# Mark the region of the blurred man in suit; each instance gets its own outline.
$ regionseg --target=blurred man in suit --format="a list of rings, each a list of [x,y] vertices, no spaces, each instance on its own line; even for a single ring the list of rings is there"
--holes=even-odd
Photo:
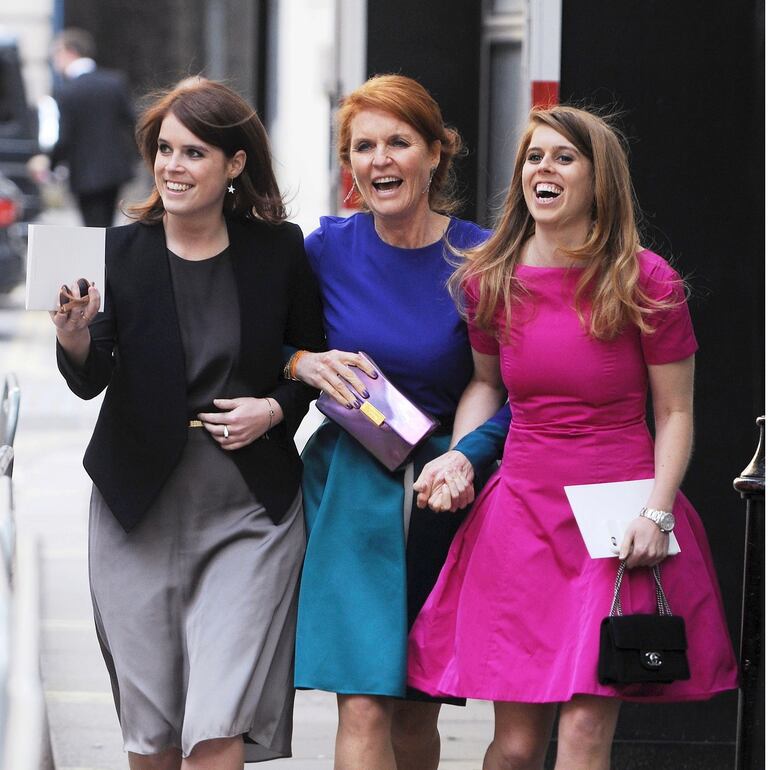
[[[53,41],[51,55],[53,67],[63,78],[54,94],[60,113],[59,138],[52,152],[51,165],[67,164],[69,171],[69,185],[78,202],[84,223],[89,226],[108,226],[112,224],[120,187],[133,176],[136,154],[133,138],[134,114],[126,79],[121,73],[97,67],[94,58],[95,45],[92,36],[84,30],[73,28],[61,31]]]

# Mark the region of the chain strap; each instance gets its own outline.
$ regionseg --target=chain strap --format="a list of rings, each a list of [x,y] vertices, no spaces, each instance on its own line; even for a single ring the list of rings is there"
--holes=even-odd
[[[662,586],[659,565],[654,565],[651,570],[655,586],[657,614],[662,616],[666,615],[671,617],[672,613]],[[624,559],[619,565],[614,584],[612,605],[610,611],[610,616],[622,617],[621,594],[621,588],[623,576],[625,572],[626,564]]]

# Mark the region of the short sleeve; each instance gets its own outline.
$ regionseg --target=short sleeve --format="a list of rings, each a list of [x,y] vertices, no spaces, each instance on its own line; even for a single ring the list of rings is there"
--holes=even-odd
[[[649,298],[666,303],[666,307],[655,310],[647,319],[653,331],[641,334],[641,343],[645,362],[650,365],[664,364],[682,360],[694,354],[698,347],[687,303],[683,281],[676,271],[662,258],[650,252],[644,252],[640,255],[641,269],[640,282],[643,290]]]
[[[305,250],[308,261],[314,274],[318,275],[322,250],[324,245],[325,235],[325,225],[324,218],[320,219],[320,227],[315,230],[305,237]]]
[[[487,330],[484,330],[478,327],[475,322],[476,310],[478,303],[479,294],[477,281],[472,281],[465,287],[465,294],[466,308],[468,316],[468,334],[471,347],[476,351],[488,355],[499,355],[499,344],[495,336]]]

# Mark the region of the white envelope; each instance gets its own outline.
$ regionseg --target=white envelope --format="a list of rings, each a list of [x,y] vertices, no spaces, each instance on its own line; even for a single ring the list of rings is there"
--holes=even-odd
[[[564,489],[581,533],[591,558],[600,558],[617,557],[627,525],[637,516],[647,501],[655,480],[651,478],[631,481],[565,486]],[[681,549],[672,531],[669,537],[669,555],[679,553]]]
[[[44,225],[31,224],[29,228],[26,285],[26,310],[55,310],[58,304],[59,289],[63,285],[70,285],[80,277],[94,283],[104,298],[105,272],[105,228]]]

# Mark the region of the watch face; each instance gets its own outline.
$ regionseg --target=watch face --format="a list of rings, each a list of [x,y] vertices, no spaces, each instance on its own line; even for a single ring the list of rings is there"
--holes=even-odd
[[[666,513],[660,517],[659,525],[662,530],[666,532],[671,532],[674,528],[675,520],[672,513]]]
[[[647,509],[644,509],[641,515],[651,520],[664,532],[670,532],[674,529],[675,523],[675,518],[673,513]]]

